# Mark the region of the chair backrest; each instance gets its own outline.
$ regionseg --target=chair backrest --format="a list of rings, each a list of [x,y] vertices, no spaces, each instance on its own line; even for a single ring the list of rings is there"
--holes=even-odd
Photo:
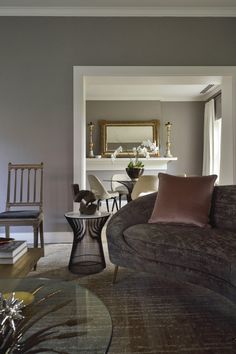
[[[116,191],[116,187],[117,188],[121,189],[123,187],[124,190],[126,190],[128,189],[124,186],[123,186],[118,182],[115,181],[123,181],[130,180],[130,179],[127,174],[114,174],[112,177],[111,185],[111,189],[112,191]]]
[[[143,175],[145,176],[140,176],[138,180],[135,184],[132,192],[131,195],[132,200],[136,199],[141,196],[147,194],[155,192],[158,190],[158,176],[152,175]]]
[[[43,203],[43,163],[39,164],[16,164],[8,163],[8,184],[7,191],[6,210],[8,210],[12,207],[23,207],[28,206],[33,207],[37,207],[42,211]]]
[[[88,175],[88,179],[90,186],[91,191],[93,192],[97,200],[98,199],[109,199],[110,196],[108,192],[105,187],[97,176],[93,175]]]
[[[79,188],[79,184],[72,184],[72,191],[73,201],[76,202],[77,202],[76,198],[80,190]]]

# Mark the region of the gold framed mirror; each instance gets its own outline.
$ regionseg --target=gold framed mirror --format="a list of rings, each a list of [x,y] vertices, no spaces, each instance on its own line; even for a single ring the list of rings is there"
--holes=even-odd
[[[134,147],[138,147],[143,141],[148,140],[155,143],[159,148],[159,140],[160,120],[144,120],[140,121],[136,120],[132,121],[117,121],[99,120],[100,127],[101,145],[101,155],[104,157],[110,157],[113,152],[121,145],[124,151],[117,157],[129,157],[132,155]],[[157,153],[155,156],[159,156]]]

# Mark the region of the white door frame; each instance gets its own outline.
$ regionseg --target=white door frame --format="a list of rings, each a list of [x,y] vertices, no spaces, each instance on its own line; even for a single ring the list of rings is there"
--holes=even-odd
[[[236,107],[235,99],[236,97],[236,67],[232,66],[177,66],[83,66],[73,66],[73,93],[74,119],[73,136],[74,140],[73,145],[73,149],[74,183],[79,183],[82,189],[86,187],[86,99],[85,95],[86,83],[86,77],[93,76],[107,76],[114,77],[121,76],[138,77],[161,76],[223,76],[222,87],[222,114],[223,118],[222,125],[222,139],[221,162],[221,175],[220,184],[231,184],[236,183]]]

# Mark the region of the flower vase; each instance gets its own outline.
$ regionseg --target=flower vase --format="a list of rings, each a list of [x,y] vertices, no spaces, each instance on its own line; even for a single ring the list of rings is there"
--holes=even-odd
[[[126,168],[126,172],[128,176],[129,176],[131,180],[135,180],[139,178],[143,173],[144,172],[144,168],[140,168],[130,167],[131,168]]]

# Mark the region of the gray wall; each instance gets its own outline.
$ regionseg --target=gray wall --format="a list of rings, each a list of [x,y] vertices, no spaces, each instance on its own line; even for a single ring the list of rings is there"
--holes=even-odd
[[[202,171],[203,147],[203,132],[204,110],[204,102],[162,102],[162,121],[165,122],[169,121],[173,124],[171,132],[171,154],[178,157],[178,161],[169,163],[168,166],[168,172],[175,174],[201,175]],[[163,139],[165,142],[166,131],[163,132]],[[165,129],[163,124],[161,129]]]
[[[68,229],[63,216],[65,211],[72,208],[71,189],[73,170],[73,65],[223,65],[236,65],[236,47],[235,42],[236,18],[161,18],[47,18],[1,17],[0,22],[0,187],[0,208],[3,210],[6,196],[7,162],[45,162],[45,231],[60,231]]]
[[[100,154],[100,131],[98,121],[102,119],[111,120],[137,120],[160,119],[160,148],[161,156],[163,156],[165,151],[166,135],[165,123],[169,120],[172,124],[171,140],[172,144],[171,149],[172,155],[178,157],[178,161],[169,163],[168,168],[168,172],[175,174],[201,175],[202,169],[203,122],[204,114],[204,102],[171,102],[149,101],[87,101],[86,108],[86,115],[87,123],[91,121],[95,124],[94,131],[94,150],[95,154]],[[88,153],[88,143],[87,145],[87,155]]]

